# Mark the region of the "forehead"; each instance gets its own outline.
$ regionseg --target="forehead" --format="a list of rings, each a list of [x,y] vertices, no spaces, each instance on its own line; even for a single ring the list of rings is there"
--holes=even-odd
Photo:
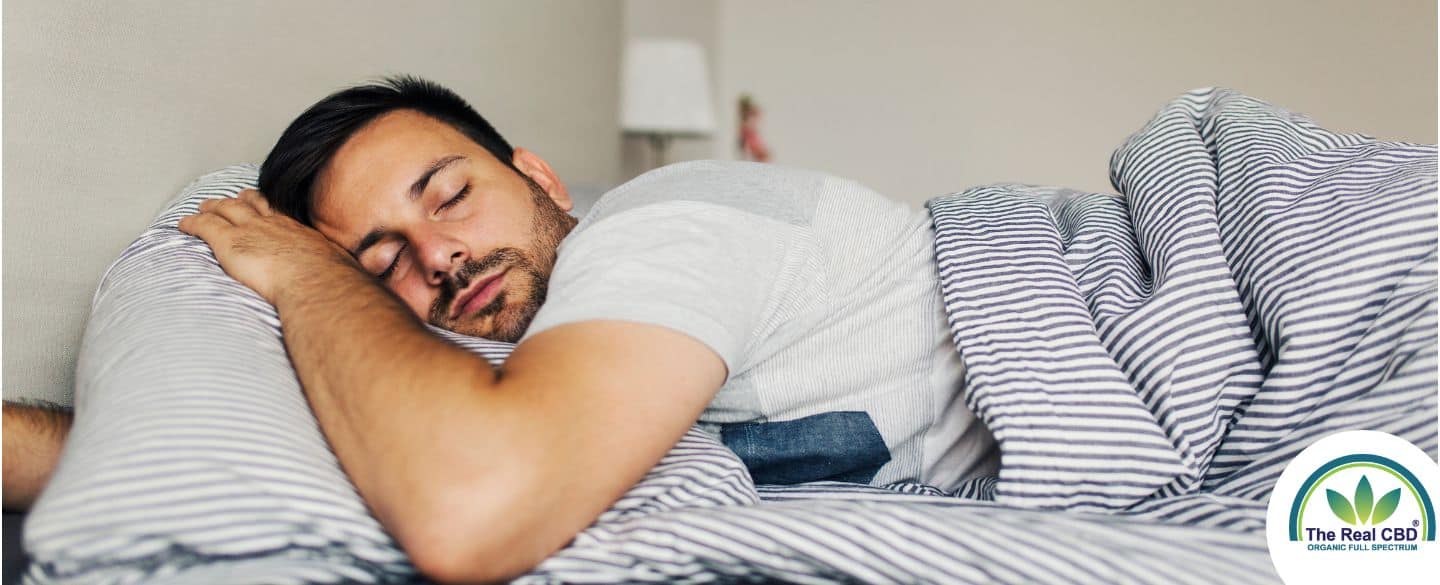
[[[358,130],[338,149],[316,179],[312,217],[317,228],[328,237],[344,246],[353,246],[362,235],[382,223],[398,204],[408,203],[409,187],[432,162],[445,156],[457,154],[470,156],[473,161],[479,146],[450,125],[412,110],[397,110],[383,115]]]

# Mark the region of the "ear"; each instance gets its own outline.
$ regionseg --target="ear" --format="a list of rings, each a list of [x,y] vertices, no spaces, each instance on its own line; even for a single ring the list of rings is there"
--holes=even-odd
[[[519,170],[540,186],[560,210],[568,212],[573,208],[573,202],[565,186],[546,161],[533,152],[523,148],[515,148],[513,153],[512,164]]]

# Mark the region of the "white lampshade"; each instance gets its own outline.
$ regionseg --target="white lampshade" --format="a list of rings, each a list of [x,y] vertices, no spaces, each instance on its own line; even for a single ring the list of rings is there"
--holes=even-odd
[[[714,131],[716,124],[704,51],[700,45],[692,41],[673,39],[633,39],[628,42],[622,67],[621,128],[630,133],[704,136]]]

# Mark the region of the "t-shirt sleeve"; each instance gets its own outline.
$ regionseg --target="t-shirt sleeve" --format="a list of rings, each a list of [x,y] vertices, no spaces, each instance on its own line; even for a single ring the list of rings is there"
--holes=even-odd
[[[747,347],[775,315],[787,292],[806,262],[810,247],[806,228],[720,204],[685,200],[656,203],[630,208],[579,226],[561,245],[558,260],[550,280],[547,299],[526,333],[525,338],[564,324],[593,320],[619,320],[657,325],[683,333],[708,346],[722,358],[732,376],[744,367]]]

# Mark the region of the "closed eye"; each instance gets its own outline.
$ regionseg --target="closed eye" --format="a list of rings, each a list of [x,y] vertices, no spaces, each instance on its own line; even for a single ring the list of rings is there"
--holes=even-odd
[[[456,205],[465,199],[468,195],[471,189],[471,184],[466,184],[457,194],[437,208],[437,212],[442,212]]]
[[[404,244],[395,254],[394,259],[382,273],[378,275],[379,279],[384,280],[388,279],[393,273],[397,266],[403,254],[408,246],[408,244]]]

